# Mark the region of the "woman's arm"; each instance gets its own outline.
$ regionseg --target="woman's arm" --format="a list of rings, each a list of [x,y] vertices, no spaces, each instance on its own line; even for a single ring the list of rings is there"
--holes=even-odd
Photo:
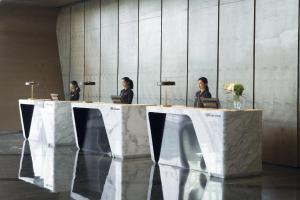
[[[132,104],[133,98],[134,96],[134,92],[131,90],[130,89],[128,96],[128,104]]]

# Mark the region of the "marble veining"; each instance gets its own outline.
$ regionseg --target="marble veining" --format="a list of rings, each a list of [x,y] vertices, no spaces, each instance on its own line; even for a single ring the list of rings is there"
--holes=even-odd
[[[188,108],[180,106],[169,107],[149,106],[147,109],[147,113],[158,113],[182,115],[188,116],[192,121],[196,134],[199,145],[201,149],[207,170],[211,175],[223,178],[227,177],[244,176],[259,174],[262,170],[261,147],[262,123],[262,110],[241,110],[243,111],[220,109],[210,109]],[[152,139],[151,127],[149,121],[149,115],[147,115],[149,139],[152,160],[155,161]],[[166,160],[159,159],[158,163],[167,164],[183,167],[179,162],[170,162]]]
[[[74,168],[78,152],[76,148],[68,146],[60,147],[55,148],[38,142],[25,140],[23,144],[22,157],[21,155],[19,174],[18,178],[26,182],[37,185],[38,187],[45,188],[53,192],[68,191],[70,190],[74,174]]]
[[[132,105],[118,104],[96,103],[72,103],[72,108],[97,109],[101,112],[103,119],[108,138],[111,151],[113,157],[117,157],[122,159],[126,158],[139,157],[150,157],[150,149],[148,139],[147,129],[146,114],[146,105]],[[75,120],[73,111],[73,126],[76,127]],[[78,137],[76,137],[76,144],[79,149]],[[75,127],[75,135],[79,134],[78,133]]]
[[[63,101],[58,101],[42,100],[36,99],[38,100],[19,100],[19,105],[25,104],[34,106],[28,140],[33,141],[37,141],[41,143],[45,143],[52,146],[59,145],[75,145],[75,139],[72,120],[71,102]],[[24,137],[26,139],[25,131],[24,126],[24,120],[21,113],[21,119]],[[20,105],[20,113],[22,111]]]
[[[76,166],[75,165],[76,172],[72,184],[71,193],[71,197],[78,200],[85,199],[99,199],[120,200],[124,199],[137,200],[147,199],[151,167],[154,164],[149,160],[134,159],[123,161],[119,159],[115,159],[87,154],[79,155]]]

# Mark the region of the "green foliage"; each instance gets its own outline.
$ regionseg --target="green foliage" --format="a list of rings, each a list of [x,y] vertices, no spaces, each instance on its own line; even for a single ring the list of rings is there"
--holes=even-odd
[[[240,96],[242,96],[244,90],[244,86],[241,84],[235,84],[234,87],[234,91],[235,95],[239,97]]]

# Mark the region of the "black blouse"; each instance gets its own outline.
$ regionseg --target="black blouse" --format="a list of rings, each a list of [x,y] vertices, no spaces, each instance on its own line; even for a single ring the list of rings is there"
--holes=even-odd
[[[79,88],[74,91],[75,92],[70,92],[70,101],[78,101],[80,98],[80,89]]]
[[[212,97],[210,92],[208,91],[210,90],[205,90],[205,91],[201,93],[201,91],[196,92],[194,104],[194,107],[203,107],[202,100],[204,98],[210,98]]]
[[[126,104],[132,104],[132,101],[134,96],[134,92],[130,89],[123,89],[122,91],[121,89],[120,95],[121,99],[121,103]]]

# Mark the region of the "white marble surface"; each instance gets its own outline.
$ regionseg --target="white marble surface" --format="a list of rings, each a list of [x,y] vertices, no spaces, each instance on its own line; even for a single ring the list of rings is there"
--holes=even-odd
[[[75,139],[72,118],[71,102],[61,101],[45,101],[44,105],[43,114],[43,119],[46,136],[47,143],[53,145],[75,145]]]
[[[34,184],[38,186],[49,190],[55,192],[69,191],[71,187],[72,182],[74,175],[74,168],[78,152],[77,147],[71,147],[67,146],[54,148],[49,146],[48,145],[33,141],[28,141],[24,141],[22,155],[20,162],[19,179],[29,183]]]
[[[71,102],[65,101],[38,100],[19,100],[19,105],[23,104],[27,104],[34,105],[34,108],[32,118],[31,126],[29,134],[28,140],[33,141],[37,141],[41,143],[46,143],[52,146],[59,145],[75,145],[75,139],[72,120]],[[22,124],[24,137],[25,139],[25,134],[22,116],[21,114],[21,118]]]
[[[98,103],[72,103],[72,108],[78,108],[99,109],[103,117],[104,123],[113,157],[117,157],[122,159],[126,158],[139,157],[150,157],[150,150],[148,138],[146,116],[146,105],[134,105],[120,104]],[[77,135],[74,117],[74,112],[73,115],[73,122],[75,131],[75,135]],[[79,148],[77,136],[76,139],[77,147]]]
[[[179,106],[168,107],[154,106],[147,106],[147,112],[174,114],[188,116],[192,121],[196,134],[208,172],[213,176],[224,178],[227,177],[235,177],[253,175],[261,173],[262,169],[262,153],[261,149],[262,127],[262,110],[244,110],[212,109],[190,108]],[[155,161],[153,151],[151,131],[148,114],[147,115],[147,121],[152,161]],[[178,160],[164,160],[160,159],[158,163],[183,167]],[[163,141],[169,139],[163,137]]]

